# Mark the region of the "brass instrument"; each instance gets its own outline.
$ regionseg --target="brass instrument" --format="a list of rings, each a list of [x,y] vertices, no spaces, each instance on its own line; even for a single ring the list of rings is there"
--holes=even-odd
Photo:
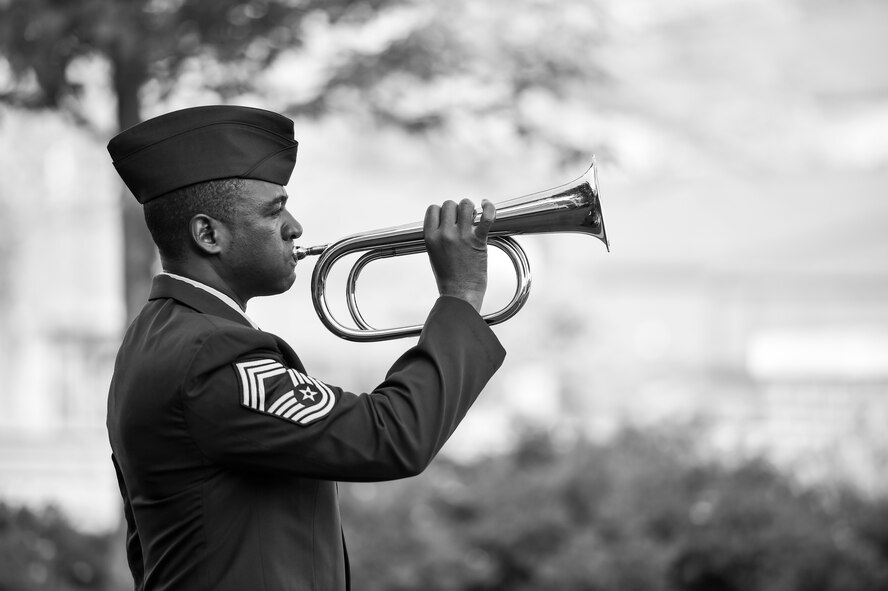
[[[370,261],[424,252],[423,223],[413,224],[382,229],[349,236],[329,245],[295,248],[296,257],[319,256],[312,275],[312,299],[319,318],[330,331],[344,339],[361,342],[381,341],[417,335],[422,331],[422,325],[383,329],[375,329],[366,322],[360,312],[355,295],[357,278]],[[585,173],[575,181],[549,189],[497,203],[495,220],[489,231],[488,244],[502,250],[512,261],[518,280],[515,295],[503,309],[483,317],[489,325],[501,323],[515,315],[523,306],[528,298],[531,280],[529,264],[525,252],[511,235],[570,232],[588,234],[602,241],[609,250],[599,196],[595,158]],[[367,250],[352,267],[347,280],[346,295],[349,311],[357,328],[345,326],[335,319],[328,308],[326,297],[326,281],[331,268],[337,260],[349,254]],[[480,208],[475,211],[475,224],[480,220]]]

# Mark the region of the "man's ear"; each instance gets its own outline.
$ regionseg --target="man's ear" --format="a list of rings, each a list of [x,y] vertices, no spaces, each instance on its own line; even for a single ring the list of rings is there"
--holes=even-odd
[[[229,233],[227,227],[219,221],[205,214],[197,214],[190,221],[189,229],[192,242],[197,249],[206,254],[219,254],[229,239]]]

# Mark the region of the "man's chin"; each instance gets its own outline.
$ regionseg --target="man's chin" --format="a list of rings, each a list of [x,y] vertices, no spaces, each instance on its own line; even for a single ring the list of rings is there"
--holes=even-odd
[[[297,276],[295,267],[288,277],[282,281],[280,289],[277,293],[283,293],[289,290],[294,284]]]
[[[279,295],[289,290],[295,282],[296,276],[295,271],[288,277],[280,280],[274,284],[269,283],[262,291],[256,294],[256,295],[261,297]]]

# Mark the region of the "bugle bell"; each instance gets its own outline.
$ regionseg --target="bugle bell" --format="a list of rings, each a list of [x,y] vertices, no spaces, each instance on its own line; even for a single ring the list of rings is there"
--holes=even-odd
[[[423,222],[351,235],[331,244],[296,248],[296,257],[318,256],[312,276],[312,300],[320,320],[331,332],[344,339],[361,342],[381,341],[417,335],[422,331],[422,324],[377,330],[367,323],[357,306],[356,285],[361,269],[374,260],[424,252]],[[549,189],[497,203],[496,218],[489,231],[488,244],[502,250],[512,262],[518,279],[515,295],[502,310],[482,317],[490,325],[498,324],[514,316],[524,305],[529,295],[531,275],[526,253],[511,236],[525,234],[556,233],[568,232],[588,234],[602,241],[609,248],[599,197],[595,159],[582,176],[572,182]],[[366,251],[350,269],[346,286],[346,300],[355,327],[344,326],[331,314],[326,298],[326,284],[328,275],[335,262],[346,255]],[[475,214],[475,224],[480,220],[480,207]]]

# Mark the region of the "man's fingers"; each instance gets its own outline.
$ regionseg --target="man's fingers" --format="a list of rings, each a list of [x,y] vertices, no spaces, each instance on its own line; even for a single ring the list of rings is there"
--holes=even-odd
[[[457,218],[457,204],[451,200],[446,200],[441,207],[439,227],[443,229],[447,228],[456,224]]]
[[[423,228],[426,237],[433,231],[437,230],[439,226],[441,209],[438,205],[431,205],[427,208],[424,219]]]
[[[470,230],[474,223],[475,209],[474,204],[469,198],[465,198],[460,201],[458,206],[456,223],[464,230]]]
[[[431,205],[427,208],[424,220],[423,227],[425,233],[456,227],[462,232],[469,231],[473,232],[478,239],[485,241],[490,228],[496,218],[496,206],[487,199],[483,199],[479,221],[475,225],[476,210],[472,201],[466,198],[461,200],[458,205],[451,200],[445,201],[441,206]]]
[[[492,225],[496,217],[496,207],[492,202],[486,199],[483,199],[481,217],[475,231],[476,238],[486,242],[487,236]]]
[[[486,236],[495,214],[495,207],[485,200],[480,213],[480,231],[475,228],[476,211],[471,200],[464,199],[458,204],[452,201],[445,201],[440,207],[433,205],[428,207],[424,221],[425,241],[429,258],[438,286],[439,294],[461,298],[480,311],[487,284],[487,259]]]

